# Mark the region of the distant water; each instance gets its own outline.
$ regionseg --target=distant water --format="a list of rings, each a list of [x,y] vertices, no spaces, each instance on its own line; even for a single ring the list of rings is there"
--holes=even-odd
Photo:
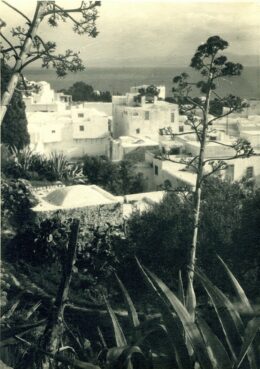
[[[57,90],[70,87],[77,81],[83,81],[88,84],[93,86],[94,89],[104,91],[109,90],[112,94],[119,93],[124,93],[128,91],[131,86],[145,84],[166,85],[167,96],[171,96],[172,82],[173,77],[182,72],[188,72],[193,81],[198,81],[199,76],[196,71],[189,68],[163,67],[151,68],[153,67],[141,68],[132,68],[87,68],[84,72],[80,72],[75,74],[69,74],[64,78],[58,78],[53,70],[39,69],[29,69],[25,72],[25,76],[30,80],[39,81],[43,80],[49,82],[54,89]],[[219,93],[224,96],[229,93],[237,95],[246,98],[260,98],[260,67],[245,67],[241,76],[237,77],[228,78],[220,82],[218,88]]]

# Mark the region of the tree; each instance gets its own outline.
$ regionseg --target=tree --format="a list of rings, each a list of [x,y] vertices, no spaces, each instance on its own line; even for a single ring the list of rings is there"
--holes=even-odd
[[[84,175],[86,175],[90,182],[94,184],[106,186],[107,187],[115,179],[116,165],[109,160],[109,159],[104,156],[99,157],[91,156],[86,155],[84,159],[83,171]]]
[[[25,112],[25,105],[22,99],[21,91],[16,90],[10,103],[9,108],[4,118],[2,127],[1,136],[1,142],[10,145],[11,147],[15,147],[19,150],[27,146],[30,142],[30,138],[27,127],[27,120]],[[11,74],[11,69],[3,62],[1,65],[1,94],[5,89]]]
[[[75,101],[89,101],[92,97],[94,92],[93,87],[83,82],[76,82],[67,90],[68,94],[72,95],[72,100]]]
[[[144,188],[144,182],[142,174],[135,174],[134,170],[134,166],[131,161],[123,160],[119,163],[114,163],[105,157],[96,157],[86,156],[84,160],[83,172],[87,177],[91,183],[99,185],[116,195],[124,195],[134,193],[143,192]]]
[[[97,16],[97,6],[101,5],[100,1],[90,2],[88,4],[83,0],[78,8],[65,9],[57,5],[55,1],[38,1],[35,10],[32,20],[27,17],[22,11],[4,1],[2,2],[26,19],[26,24],[25,28],[20,26],[13,28],[12,33],[13,38],[17,41],[17,44],[12,43],[1,31],[0,35],[3,41],[1,45],[1,58],[7,60],[14,58],[15,61],[9,81],[3,93],[2,98],[1,124],[9,104],[19,81],[20,76],[24,82],[22,73],[26,66],[40,59],[42,62],[42,67],[47,68],[51,67],[55,68],[58,76],[62,77],[66,75],[68,71],[73,72],[84,70],[84,67],[78,53],[71,50],[66,50],[64,54],[56,54],[56,42],[45,41],[37,34],[39,26],[43,20],[47,18],[49,25],[53,27],[57,27],[59,22],[70,20],[73,24],[73,31],[80,35],[85,34],[91,37],[96,37],[98,33],[96,27],[95,23]],[[82,19],[75,19],[77,15],[82,16]]]
[[[189,203],[183,202],[177,194],[168,192],[161,203],[153,205],[146,211],[142,213],[136,212],[129,220],[127,224],[127,235],[129,239],[130,254],[135,255],[157,274],[170,283],[178,277],[178,271],[185,268],[187,260],[187,251],[184,246],[189,242],[192,226],[192,222]]]
[[[93,87],[83,82],[76,82],[67,90],[63,90],[61,91],[67,94],[72,95],[72,100],[75,101],[95,101],[110,102],[113,100],[109,91],[102,92],[98,91],[94,91]]]
[[[227,57],[221,54],[228,46],[228,42],[222,39],[218,36],[213,36],[198,47],[191,61],[191,67],[200,72],[202,79],[195,83],[189,81],[189,74],[183,73],[173,79],[174,84],[173,93],[180,106],[181,111],[187,115],[191,131],[180,134],[196,133],[197,139],[200,145],[199,155],[185,161],[188,167],[193,168],[197,175],[196,184],[194,193],[193,214],[193,235],[189,250],[188,267],[187,306],[189,312],[194,316],[196,301],[193,285],[197,246],[200,221],[201,193],[205,179],[210,175],[226,167],[226,163],[222,160],[209,159],[205,158],[205,149],[209,133],[214,132],[214,122],[218,119],[228,115],[232,113],[241,111],[247,104],[239,97],[231,95],[223,97],[215,92],[219,79],[224,78],[231,77],[240,75],[243,68],[241,64],[228,61]],[[246,140],[240,139],[229,147],[233,147],[235,154],[229,158],[225,158],[226,161],[240,157],[247,157],[253,153],[251,146]],[[212,118],[209,114],[211,107],[216,105],[226,109]],[[201,97],[194,97],[194,87],[200,92]],[[205,174],[205,165],[210,165],[213,169]],[[198,118],[197,110],[201,112],[202,118]],[[215,143],[227,146],[219,141]]]

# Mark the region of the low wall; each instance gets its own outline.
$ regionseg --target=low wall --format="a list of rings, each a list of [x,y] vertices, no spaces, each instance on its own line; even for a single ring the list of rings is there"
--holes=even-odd
[[[92,228],[98,226],[110,225],[117,226],[123,224],[123,208],[121,203],[114,203],[112,204],[107,204],[95,206],[90,206],[77,208],[67,209],[63,209],[52,211],[45,211],[35,212],[36,218],[41,221],[52,217],[58,215],[63,219],[76,218],[80,220],[80,227]]]

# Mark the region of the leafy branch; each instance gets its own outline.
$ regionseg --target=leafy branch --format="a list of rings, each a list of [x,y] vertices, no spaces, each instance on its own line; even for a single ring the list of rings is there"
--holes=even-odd
[[[51,66],[56,69],[57,77],[63,77],[69,72],[75,72],[84,70],[84,66],[78,52],[74,52],[70,49],[61,54],[55,54],[56,46],[54,42],[46,42],[37,35],[39,26],[45,18],[51,26],[56,28],[60,22],[72,21],[73,26],[73,31],[79,35],[86,34],[87,36],[95,38],[98,34],[96,26],[96,20],[98,16],[97,8],[101,5],[100,1],[91,2],[82,1],[80,6],[75,8],[67,9],[61,7],[54,1],[49,2],[40,0],[37,3],[32,21],[17,8],[4,1],[4,3],[14,11],[23,16],[26,20],[26,28],[19,26],[12,29],[12,36],[15,41],[12,43],[1,33],[2,38],[7,47],[0,43],[1,55],[5,62],[14,56],[16,61],[12,70],[12,74],[4,92],[2,98],[1,123],[2,122],[15,89],[19,81],[20,75],[23,69],[37,60],[42,59],[42,68],[48,68]],[[77,20],[73,14],[81,16],[81,19]],[[4,22],[0,25],[4,27]]]

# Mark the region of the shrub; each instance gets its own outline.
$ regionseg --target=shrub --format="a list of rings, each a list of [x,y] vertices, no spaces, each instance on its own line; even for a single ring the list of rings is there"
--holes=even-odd
[[[37,204],[37,200],[32,193],[30,183],[27,181],[22,179],[14,180],[7,180],[3,178],[1,180],[1,215],[2,237],[2,247],[3,254],[5,250],[4,245],[19,232],[26,228],[32,219],[33,215],[30,208]]]

